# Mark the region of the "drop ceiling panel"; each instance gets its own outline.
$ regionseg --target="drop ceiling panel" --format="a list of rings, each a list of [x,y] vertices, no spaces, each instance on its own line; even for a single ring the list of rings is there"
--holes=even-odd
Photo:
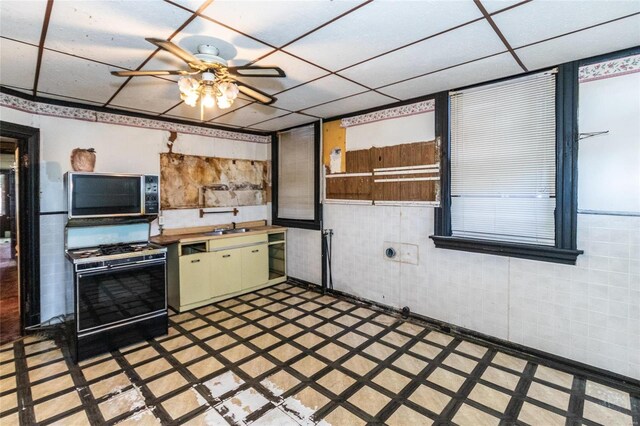
[[[89,101],[84,99],[80,99],[72,97],[48,93],[46,92],[38,91],[38,97],[43,98],[59,100],[69,102],[77,103],[86,104],[94,106],[102,106],[104,102],[97,102]]]
[[[487,11],[487,12],[491,14],[503,9],[523,2],[523,0],[482,0],[481,3]]]
[[[479,10],[471,0],[457,1],[436,1],[400,1],[372,2],[287,47],[286,50],[331,70],[338,70],[379,54],[482,16]]]
[[[345,79],[335,75],[330,75],[315,81],[277,95],[277,100],[274,105],[291,111],[295,111],[315,106],[319,104],[345,97],[360,92],[364,92],[366,89]]]
[[[504,53],[499,55],[449,69],[386,87],[380,90],[381,92],[405,99],[409,99],[418,96],[432,94],[445,90],[450,90],[511,75],[522,73],[522,69],[517,64],[509,53]]]
[[[374,88],[390,84],[405,79],[497,53],[502,52],[506,50],[504,45],[486,20],[476,22],[380,57],[340,72],[340,74],[365,85]]]
[[[588,1],[582,0],[580,1],[534,1],[496,15],[493,18],[505,37],[514,48],[563,34],[630,14],[640,12],[640,1]]]
[[[109,74],[109,66],[56,52],[44,50],[42,60],[38,89],[44,92],[104,103],[113,95],[121,83],[120,79]]]
[[[250,34],[258,39],[275,46],[281,46],[349,10],[361,3],[363,1],[290,1],[269,1],[267,8],[264,1],[244,1],[230,0],[226,1],[216,0],[205,10],[204,14],[246,34]]]
[[[238,79],[267,93],[274,94],[317,78],[328,74],[327,72],[317,67],[283,52],[278,51],[255,63],[255,65],[264,66],[275,65],[283,69],[286,74],[286,78],[255,78],[239,77]]]
[[[315,118],[300,114],[293,113],[288,115],[251,126],[249,126],[253,129],[264,131],[275,131],[284,129],[317,121]]]
[[[46,7],[46,1],[4,0],[0,2],[0,35],[18,40],[35,44],[39,43]]]
[[[54,3],[46,41],[46,47],[111,64],[135,69],[157,48],[146,41],[144,37],[168,38],[191,14],[184,10],[163,2],[143,0],[139,1],[113,0],[111,1],[59,1]]]
[[[631,17],[555,39],[520,49],[515,51],[526,66],[532,69],[555,65],[565,62],[580,59],[640,45],[640,15]]]
[[[111,102],[114,107],[119,106],[161,113],[175,106],[180,100],[178,87],[176,83],[170,82],[158,78],[143,76],[145,77],[137,77],[128,84],[125,87]]]
[[[213,124],[228,125],[234,125],[244,127],[285,115],[290,114],[286,111],[281,110],[272,107],[258,104],[252,104],[252,105],[242,108],[228,114],[218,117],[212,121]]]
[[[0,75],[2,84],[24,88],[33,88],[38,53],[38,49],[34,46],[5,39],[0,39]]]
[[[316,116],[326,118],[375,107],[395,102],[396,100],[372,91],[364,93],[360,94],[305,110],[303,112]]]
[[[166,113],[167,116],[171,116],[175,118],[190,120],[200,121],[200,104],[197,104],[194,108],[183,103]],[[222,110],[216,107],[204,109],[204,121],[208,121],[227,112],[241,107],[250,103],[250,102],[240,99],[236,99],[230,109]]]

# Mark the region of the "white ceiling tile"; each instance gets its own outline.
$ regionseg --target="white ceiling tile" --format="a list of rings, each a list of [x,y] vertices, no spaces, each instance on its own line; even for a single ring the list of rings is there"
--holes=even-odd
[[[631,17],[562,37],[516,50],[517,54],[529,69],[535,69],[602,54],[635,46],[640,45],[640,15]]]
[[[192,15],[188,12],[167,3],[147,0],[129,1],[125,0],[97,1],[76,1],[59,1],[54,3],[45,45],[50,48],[111,64],[135,69],[155,50],[155,46],[145,41],[145,37],[152,37],[166,39]]]
[[[173,2],[190,10],[194,12],[201,7],[200,6],[204,4],[206,0],[172,0]]]
[[[331,1],[296,1],[292,0],[284,1],[279,0],[259,1],[216,0],[205,10],[204,14],[237,30],[277,47],[289,42],[311,30],[325,23],[360,4],[363,0]]]
[[[26,88],[33,88],[38,52],[38,48],[34,46],[5,39],[0,39],[0,75],[2,84]]]
[[[486,20],[481,20],[408,47],[374,59],[340,72],[340,74],[365,85],[374,88],[390,84],[405,79],[507,50],[504,45]]]
[[[255,65],[264,66],[275,65],[283,69],[286,74],[286,78],[255,78],[239,77],[238,79],[267,93],[272,94],[301,84],[327,74],[327,72],[315,66],[280,51],[278,51],[255,63]]]
[[[197,104],[194,108],[183,103],[169,111],[165,114],[177,118],[201,121],[200,120],[200,104]],[[236,99],[230,109],[222,110],[216,107],[204,109],[204,121],[209,121],[215,117],[230,111],[251,103],[242,99]]]
[[[337,70],[398,47],[482,16],[479,10],[471,0],[457,1],[436,1],[384,1],[371,3],[288,46],[286,50],[328,69]]]
[[[212,121],[213,124],[228,125],[232,125],[244,127],[260,122],[268,120],[285,115],[290,114],[286,111],[281,110],[268,106],[254,103],[253,104],[217,118]]]
[[[45,92],[103,103],[108,100],[122,83],[122,79],[109,74],[109,66],[56,52],[44,50],[42,60],[38,89]]]
[[[383,93],[403,99],[407,99],[436,93],[441,91],[454,89],[503,77],[523,73],[521,69],[509,53],[505,53],[456,67],[393,85],[380,89]]]
[[[3,0],[0,3],[0,35],[29,43],[38,44],[40,39],[46,8],[46,1]]]
[[[180,102],[180,93],[177,84],[172,82],[152,77],[143,76],[145,77],[137,77],[124,87],[124,89],[110,102],[115,106],[125,107],[161,113],[173,107]]]
[[[579,0],[577,1],[534,1],[493,16],[495,22],[510,44],[515,48],[580,29],[640,11],[640,1],[613,0],[605,1]]]
[[[303,112],[316,116],[326,118],[349,113],[375,107],[395,102],[396,100],[372,91],[360,94],[305,110]]]
[[[250,126],[253,129],[264,131],[275,131],[284,129],[317,121],[315,118],[300,114],[293,113],[288,115]]]
[[[204,44],[212,44],[220,50],[219,56],[228,61],[230,65],[243,65],[274,50],[269,47],[204,18],[196,18],[171,40],[176,44],[191,53],[196,53],[199,45]],[[151,70],[156,69],[188,69],[187,65],[179,59],[169,53],[161,52],[149,61],[143,69]]]
[[[515,4],[523,2],[523,0],[482,0],[481,2],[484,7],[490,14],[508,7],[515,5]]]
[[[335,75],[330,75],[320,79],[277,95],[277,100],[274,105],[278,107],[294,111],[312,107],[319,104],[334,100],[360,92],[364,92],[366,89],[345,79]]]

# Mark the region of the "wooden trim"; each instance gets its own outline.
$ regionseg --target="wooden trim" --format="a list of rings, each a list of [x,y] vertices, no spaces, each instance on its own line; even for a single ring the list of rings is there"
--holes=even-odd
[[[40,129],[0,121],[0,135],[18,139],[18,146],[20,155],[19,174],[21,184],[19,188],[19,242],[21,260],[19,265],[20,279],[20,290],[21,332],[26,327],[37,325],[41,322],[40,309],[40,202],[39,192],[40,184],[39,174],[40,166],[39,156],[40,142]]]
[[[34,80],[33,95],[37,95],[37,90],[38,86],[44,48],[45,41],[48,30],[54,0],[48,0],[47,3],[41,34],[38,46],[38,53],[35,74]]]

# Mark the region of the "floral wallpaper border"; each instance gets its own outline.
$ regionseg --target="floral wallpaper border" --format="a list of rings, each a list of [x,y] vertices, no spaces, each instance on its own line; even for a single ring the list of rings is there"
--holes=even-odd
[[[640,72],[640,54],[626,57],[589,65],[581,67],[579,70],[579,82],[581,83],[609,78]]]
[[[423,113],[430,112],[435,110],[435,101],[432,99],[415,103],[373,112],[356,116],[345,118],[341,120],[341,127],[347,127],[364,124],[389,119],[401,117]]]
[[[63,106],[32,101],[4,93],[0,93],[0,105],[10,108],[34,114],[89,121],[159,130],[173,131],[185,134],[190,134],[248,142],[261,143],[271,143],[271,137],[210,128],[193,125],[182,124],[146,118],[109,113],[99,112],[81,108]]]

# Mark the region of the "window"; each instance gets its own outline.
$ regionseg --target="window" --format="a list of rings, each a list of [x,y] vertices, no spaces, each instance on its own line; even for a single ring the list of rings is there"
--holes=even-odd
[[[581,251],[576,250],[576,171],[577,67],[575,63],[561,65],[556,69],[437,95],[436,100],[436,129],[443,141],[442,172],[442,203],[436,214],[435,233],[432,237],[437,247],[573,264]]]
[[[319,123],[313,124],[278,132],[277,139],[274,143],[272,153],[274,172],[273,222],[278,225],[314,229],[320,229],[319,188]]]
[[[551,71],[494,84],[451,93],[451,219],[453,236],[548,245],[553,246],[555,242],[554,212],[555,208],[555,72]]]

